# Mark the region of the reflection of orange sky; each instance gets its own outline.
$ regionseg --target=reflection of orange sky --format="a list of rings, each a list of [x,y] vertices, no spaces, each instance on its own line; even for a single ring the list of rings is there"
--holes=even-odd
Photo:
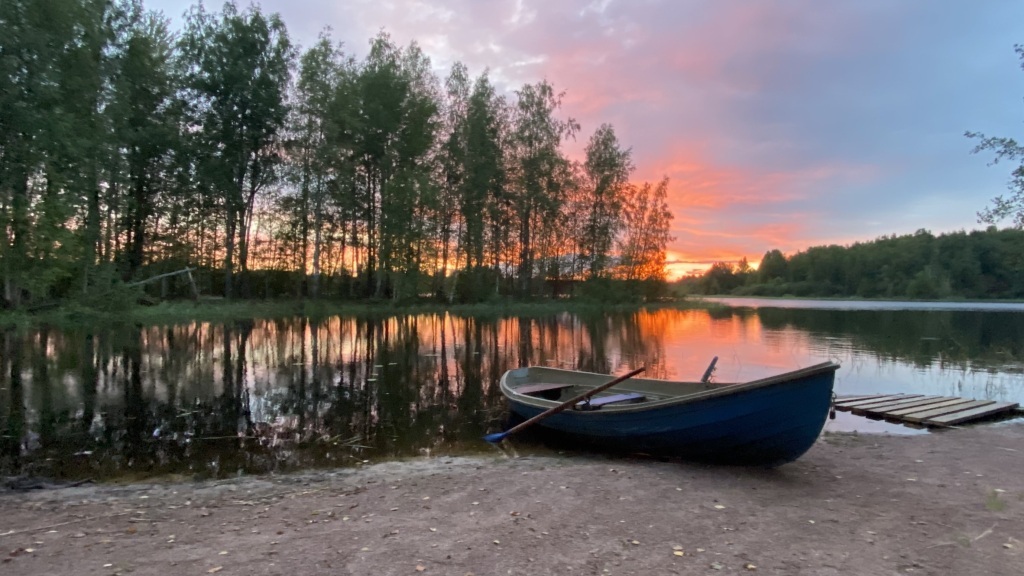
[[[811,347],[806,333],[787,329],[765,331],[757,314],[712,317],[708,311],[663,309],[587,320],[567,313],[547,318],[510,318],[490,320],[430,314],[373,320],[336,316],[319,321],[296,318],[252,321],[251,328],[210,323],[144,328],[139,332],[144,387],[158,399],[207,397],[226,393],[226,378],[233,380],[234,395],[248,389],[256,408],[286,387],[319,382],[324,391],[337,387],[374,390],[384,370],[407,371],[387,381],[411,386],[424,404],[462,395],[466,370],[478,371],[484,393],[494,393],[495,378],[507,369],[526,364],[619,373],[646,365],[646,377],[692,381],[698,379],[712,357],[719,356],[720,381],[759,377],[778,369],[789,369],[809,363],[803,357]],[[101,389],[116,397],[127,375],[115,369],[122,355],[110,355],[111,366],[101,374]],[[80,342],[55,332],[49,340],[49,354],[57,358],[79,348]],[[69,401],[80,393],[80,384],[73,377],[65,379]],[[244,358],[244,367],[235,366]]]
[[[845,366],[836,381],[836,393],[869,393],[894,389],[917,393],[964,394],[965,385],[976,397],[1003,393],[993,391],[993,375],[947,364],[938,355],[930,368],[921,359],[863,347],[874,341],[872,328],[842,324],[822,333],[814,322],[758,312],[661,309],[594,316],[564,313],[538,318],[466,318],[442,313],[379,318],[333,317],[317,321],[301,318],[261,319],[227,324],[196,323],[125,330],[87,341],[82,334],[38,330],[27,337],[24,355],[49,359],[48,384],[38,381],[40,370],[26,368],[25,406],[62,413],[81,414],[82,406],[99,406],[119,414],[133,400],[168,402],[179,417],[208,410],[239,409],[221,424],[236,429],[246,435],[250,424],[270,423],[293,440],[331,430],[333,434],[356,435],[373,447],[374,434],[391,443],[401,422],[418,421],[409,434],[425,434],[421,442],[439,446],[450,440],[447,431],[461,422],[496,421],[504,404],[496,385],[504,371],[528,364],[618,374],[643,366],[645,378],[697,381],[713,357],[718,357],[715,384],[750,381],[832,359]],[[83,379],[82,366],[96,361],[95,388]]]
[[[714,382],[723,383],[748,381],[833,359],[848,366],[837,384],[850,393],[871,392],[887,385],[906,387],[908,375],[873,369],[857,378],[858,363],[874,362],[843,333],[831,338],[784,321],[766,324],[758,312],[659,309],[595,317],[565,313],[539,318],[480,319],[443,314],[423,314],[380,319],[333,317],[319,321],[291,318],[225,325],[208,323],[142,328],[136,335],[126,332],[95,345],[98,373],[97,402],[114,406],[124,401],[132,371],[125,368],[132,340],[139,336],[143,396],[188,407],[204,401],[208,407],[216,397],[243,403],[254,421],[315,430],[340,404],[358,398],[358,406],[341,407],[340,415],[352,411],[352,431],[367,435],[376,419],[408,410],[410,414],[439,409],[446,413],[477,409],[499,400],[498,379],[507,369],[531,365],[619,374],[643,366],[645,378],[698,381],[713,357],[719,357]],[[57,410],[73,410],[84,402],[79,364],[65,361],[82,353],[82,336],[51,332],[46,349],[52,365],[65,367],[50,374],[51,382],[62,390],[45,399]],[[41,384],[26,386],[28,405],[36,405]],[[42,345],[38,332],[30,339],[28,353]],[[935,393],[936,383],[929,378],[925,384]],[[299,405],[308,412],[297,417]],[[884,365],[895,364],[885,355]]]

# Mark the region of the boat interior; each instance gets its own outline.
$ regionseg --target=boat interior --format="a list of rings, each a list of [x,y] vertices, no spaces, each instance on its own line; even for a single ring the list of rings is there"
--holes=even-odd
[[[679,394],[660,394],[654,391],[638,389],[629,389],[624,382],[622,387],[603,391],[577,404],[573,409],[582,410],[597,410],[603,407],[650,402],[679,396]],[[595,386],[563,382],[536,382],[514,387],[515,392],[522,395],[534,397],[555,402],[563,402],[586,391]]]
[[[697,395],[721,388],[730,384],[709,382],[717,360],[717,356],[708,368],[702,381],[694,382],[639,378],[631,378],[578,403],[573,409],[580,410],[598,410],[604,407],[624,407],[628,405],[643,404]],[[508,389],[516,394],[558,403],[566,401],[607,382],[609,375],[533,366],[509,371],[503,379]]]
[[[711,382],[708,378],[716,365],[714,359],[701,381],[675,381],[641,378],[629,378],[578,403],[574,408],[578,410],[596,410],[605,407],[624,408],[638,404],[659,404],[665,401],[692,400],[733,393],[738,390],[747,390],[789,383],[799,379],[837,370],[840,366],[832,362],[825,362],[793,371],[756,380],[735,383]],[[552,403],[562,403],[609,382],[609,375],[533,366],[510,370],[502,378],[501,386],[507,392]]]

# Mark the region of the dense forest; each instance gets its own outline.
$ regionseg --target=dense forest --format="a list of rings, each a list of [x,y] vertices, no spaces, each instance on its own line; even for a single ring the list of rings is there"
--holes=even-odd
[[[666,207],[667,182],[633,184],[631,153],[606,123],[584,137],[581,125],[561,113],[562,95],[547,81],[527,84],[507,96],[484,72],[475,77],[460,63],[441,78],[416,43],[400,47],[384,32],[373,38],[363,58],[348,53],[326,33],[305,50],[294,45],[280,16],[227,3],[216,13],[194,5],[178,32],[162,14],[147,11],[139,0],[3,0],[0,4],[0,214],[5,240],[0,256],[4,306],[17,308],[64,300],[119,305],[118,290],[163,273],[192,268],[201,294],[231,297],[277,296],[408,299],[426,295],[449,301],[479,301],[494,297],[552,295],[579,282],[598,291],[623,280],[646,287],[662,285],[671,214]],[[168,297],[190,293],[183,275],[147,289]],[[562,146],[575,137],[586,138],[585,158],[571,159]]]
[[[737,265],[721,262],[715,264],[702,275],[682,279],[679,284],[682,291],[701,294],[936,299],[959,298],[976,299],[993,298],[1024,299],[1024,229],[1001,229],[991,226],[987,230],[934,235],[923,229],[911,235],[883,237],[873,241],[844,246],[816,246],[787,257],[778,250],[767,251],[756,271],[744,259]]]

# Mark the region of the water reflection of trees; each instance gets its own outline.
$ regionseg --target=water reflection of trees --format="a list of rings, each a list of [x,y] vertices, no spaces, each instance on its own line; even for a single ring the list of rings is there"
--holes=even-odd
[[[29,472],[60,477],[107,477],[115,475],[176,473],[211,476],[315,466],[347,465],[370,459],[487,449],[479,437],[503,417],[504,405],[496,384],[504,370],[521,365],[542,365],[610,373],[647,365],[648,376],[660,378],[693,373],[692,366],[678,366],[695,355],[718,353],[745,342],[743,361],[750,362],[763,349],[767,366],[794,344],[827,357],[843,346],[864,362],[908,363],[932,370],[1017,372],[1024,358],[1024,322],[1004,313],[804,310],[718,310],[708,312],[671,310],[610,314],[562,314],[539,318],[468,318],[449,315],[259,320],[221,324],[199,323],[105,331],[60,331],[48,328],[2,334],[0,353],[0,473]],[[666,344],[676,357],[666,360]]]
[[[866,311],[761,308],[756,311],[746,310],[725,311],[726,314],[756,315],[765,329],[779,330],[790,327],[809,332],[816,341],[826,341],[822,337],[846,337],[854,349],[869,351],[880,359],[905,361],[920,367],[930,366],[1007,371],[1019,371],[1019,365],[1024,359],[1024,316],[1002,312],[874,310]]]
[[[660,324],[646,313],[579,317],[567,314],[541,318],[464,318],[445,314],[378,318],[296,318],[146,327],[104,332],[40,330],[2,335],[0,390],[0,473],[24,472],[57,477],[95,477],[181,473],[203,477],[327,465],[349,465],[363,460],[486,449],[479,437],[503,416],[504,405],[496,382],[511,367],[534,364],[603,372],[620,371],[644,364],[664,372]]]

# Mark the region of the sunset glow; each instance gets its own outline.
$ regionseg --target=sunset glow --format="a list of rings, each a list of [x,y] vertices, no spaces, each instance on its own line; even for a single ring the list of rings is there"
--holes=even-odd
[[[620,0],[545,2],[531,0],[351,2],[263,0],[263,10],[280,12],[295,42],[308,47],[326,25],[349,53],[361,58],[369,38],[383,28],[400,44],[419,43],[442,79],[455,61],[465,62],[474,76],[488,69],[494,82],[510,96],[521,85],[546,79],[565,94],[562,113],[579,121],[582,131],[566,150],[575,158],[600,123],[612,123],[622,144],[632,147],[636,182],[671,179],[669,202],[674,215],[669,271],[672,278],[719,260],[756,262],[771,248],[790,253],[815,245],[863,240],[925,228],[937,232],[976,228],[976,213],[1005,188],[1006,172],[986,166],[986,160],[970,154],[972,143],[962,136],[966,129],[1004,135],[1018,125],[1024,84],[1012,45],[1024,41],[1016,24],[1024,14],[1024,3],[932,3],[925,0],[841,2],[821,6],[798,2],[750,2],[735,0],[625,2]],[[157,0],[146,4],[173,17],[177,27],[189,1]]]

